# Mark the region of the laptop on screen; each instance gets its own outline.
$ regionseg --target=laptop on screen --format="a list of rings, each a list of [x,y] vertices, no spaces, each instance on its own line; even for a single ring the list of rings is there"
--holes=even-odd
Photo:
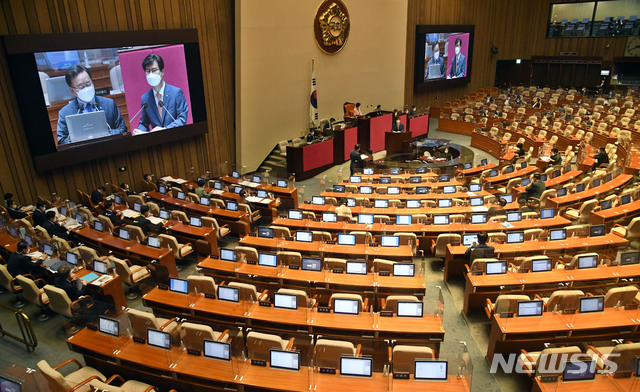
[[[105,112],[103,110],[93,111],[94,112],[68,115],[66,117],[66,121],[68,129],[70,142],[73,143],[81,141],[97,139],[104,137],[110,136],[108,124],[107,124]]]

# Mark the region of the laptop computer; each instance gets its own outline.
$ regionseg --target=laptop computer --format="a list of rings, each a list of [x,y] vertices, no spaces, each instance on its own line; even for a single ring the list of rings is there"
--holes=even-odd
[[[47,91],[49,99],[49,102],[66,101],[70,100],[75,98],[71,92],[65,80],[65,76],[60,76],[56,77],[53,77],[46,79]]]
[[[69,115],[66,118],[70,138],[71,142],[76,142],[110,136],[104,110],[94,111],[94,112]]]
[[[432,65],[428,65],[428,79],[432,79],[439,78],[443,76],[441,73],[440,64],[430,64]]]

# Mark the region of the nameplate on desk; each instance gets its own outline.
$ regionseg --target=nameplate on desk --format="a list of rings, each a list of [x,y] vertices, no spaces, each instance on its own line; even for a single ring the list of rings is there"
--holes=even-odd
[[[328,368],[320,367],[320,373],[323,374],[336,374],[336,369],[334,368]]]
[[[338,274],[342,274],[343,272],[343,270],[338,268],[334,268],[333,270],[332,268],[332,272]]]
[[[337,244],[336,243],[335,241],[326,241],[326,244],[333,245]]]
[[[87,329],[94,331],[97,331],[98,330],[98,326],[94,324],[89,323],[87,324],[86,325]]]
[[[379,276],[383,276],[386,277],[390,276],[390,272],[386,271],[381,271],[380,273],[379,271]]]
[[[393,312],[391,311],[380,311],[379,314],[382,317],[393,317]]]
[[[541,376],[541,381],[545,383],[553,382],[554,384],[557,380],[557,376]]]
[[[638,304],[636,303],[632,304],[630,304],[624,305],[624,309],[627,310],[637,310],[638,308]]]
[[[294,238],[290,236],[286,236],[285,239],[287,241],[293,241],[294,239]]]
[[[379,244],[375,242],[371,242],[367,245],[370,247],[375,247],[379,246]]]
[[[146,344],[145,343],[145,339],[143,338],[137,337],[133,337],[133,341],[136,343]]]
[[[266,361],[262,360],[251,359],[251,364],[257,366],[261,366],[266,367]]]
[[[299,266],[295,265],[289,265],[289,269],[296,270],[300,269],[299,268]]]
[[[321,219],[319,218],[313,218],[312,221],[317,222],[321,222]]]
[[[215,260],[219,259],[219,256],[217,255],[210,255],[211,260],[212,259],[217,259]]]
[[[500,318],[512,318],[514,317],[514,313],[512,312],[503,312],[499,314]]]
[[[398,373],[394,372],[393,374],[393,378],[396,379],[409,379],[410,377],[410,375],[411,374],[402,372],[403,373]]]
[[[162,290],[168,290],[168,286],[164,284],[158,284],[158,288]]]
[[[458,242],[451,242],[451,244],[450,242],[451,246],[460,246],[460,243]]]
[[[320,313],[330,313],[330,308],[328,307],[317,307],[317,311]]]
[[[256,262],[251,260],[247,260],[246,263],[251,265],[255,265],[256,263]]]
[[[214,294],[210,293],[204,293],[205,298],[211,299],[215,299],[216,298]]]
[[[266,301],[259,301],[259,306],[267,307],[271,307],[271,303]]]
[[[257,237],[257,234],[255,233],[249,233],[248,236],[253,237]]]
[[[200,356],[201,355],[201,351],[200,350],[192,349],[187,349],[187,353],[190,355]]]
[[[357,224],[357,221],[355,220],[349,220],[349,223],[352,224]]]

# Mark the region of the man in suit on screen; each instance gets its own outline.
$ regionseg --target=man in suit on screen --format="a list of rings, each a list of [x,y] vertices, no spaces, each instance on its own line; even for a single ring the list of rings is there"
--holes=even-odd
[[[440,55],[439,43],[435,42],[432,46],[432,50],[433,56],[429,61],[426,68],[425,76],[425,80],[428,79],[440,78],[445,76],[445,64],[444,60]],[[437,68],[435,67],[429,67],[433,65],[438,65],[437,70],[440,71],[436,74],[430,72],[430,68]]]
[[[450,78],[460,78],[465,76],[466,72],[466,57],[461,53],[462,41],[460,37],[457,37],[455,41],[455,55],[451,63]]]
[[[118,107],[113,99],[95,95],[95,89],[90,72],[88,69],[81,65],[73,65],[67,71],[65,75],[65,80],[71,92],[76,98],[70,102],[59,111],[57,130],[58,145],[61,145],[77,141],[70,139],[66,120],[66,116],[97,111],[104,111],[108,127],[109,134],[113,135],[122,134],[126,134],[127,128],[124,122]]]
[[[142,95],[141,100],[141,104],[142,110],[138,127],[133,132],[134,135],[177,127],[185,125],[187,121],[188,104],[183,92],[180,88],[167,84],[164,80],[164,61],[159,55],[151,53],[142,61],[142,67],[146,74],[146,78],[148,83],[152,88]]]

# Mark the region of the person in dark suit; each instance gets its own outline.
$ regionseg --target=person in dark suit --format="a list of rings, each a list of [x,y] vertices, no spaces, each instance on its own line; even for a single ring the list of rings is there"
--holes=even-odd
[[[350,168],[350,175],[352,176],[356,173],[363,168],[363,163],[360,152],[360,144],[356,144],[355,146],[354,144],[354,148],[355,149],[350,152],[350,161],[351,159]]]
[[[383,114],[383,112],[381,108],[381,105],[377,105],[376,109],[375,110],[372,114],[375,116],[382,116]]]
[[[26,275],[30,273],[32,269],[32,261],[30,257],[26,255],[28,248],[28,244],[24,241],[20,241],[17,245],[17,251],[11,254],[7,262],[7,269],[10,275],[14,278],[19,275]]]
[[[400,120],[399,116],[398,118],[397,116],[392,126],[391,132],[397,132],[397,133],[406,131],[405,130],[405,127]]]
[[[460,78],[465,76],[466,72],[466,57],[461,53],[462,39],[458,36],[455,41],[455,55],[451,62],[450,78]]]
[[[414,116],[413,115],[417,114],[417,109],[416,105],[413,105],[409,113],[409,115],[410,115]]]
[[[36,226],[42,226],[43,223],[47,220],[45,212],[46,206],[45,202],[39,201],[36,203],[36,207],[32,215],[33,223]]]
[[[29,215],[28,214],[20,210],[20,208],[16,205],[15,201],[11,199],[11,200],[8,201],[8,205],[7,210],[9,214],[12,219],[21,219],[25,218]]]
[[[533,198],[539,199],[546,188],[545,183],[541,181],[541,177],[540,173],[535,172],[533,176],[534,180],[526,189],[528,199]]]
[[[138,127],[134,130],[133,135],[173,128],[182,126],[186,124],[188,116],[188,106],[187,101],[183,92],[180,88],[167,84],[164,80],[164,60],[158,55],[152,53],[145,57],[142,63],[142,67],[146,75],[147,82],[152,88],[142,95],[141,100],[141,104],[142,110]]]
[[[440,55],[439,43],[435,42],[432,46],[433,57],[429,61],[427,65],[424,78],[425,80],[429,79],[440,78],[445,76],[445,64],[444,60]],[[430,74],[429,69],[431,65],[439,65],[438,69],[440,73],[436,74]]]
[[[464,255],[469,258],[470,264],[474,259],[484,257],[492,257],[494,253],[495,248],[486,244],[488,240],[488,232],[479,232],[477,237],[479,242],[470,246],[469,246]]]
[[[562,163],[562,157],[558,149],[554,147],[551,152],[553,152],[552,153],[549,160],[549,165],[558,165]]]
[[[595,162],[592,168],[592,170],[594,170],[604,164],[608,164],[609,162],[609,158],[604,147],[600,147],[598,153],[594,156]]]
[[[58,268],[57,275],[54,282],[55,286],[65,291],[67,295],[71,301],[75,301],[87,293],[87,282],[80,278],[81,286],[77,282],[79,278],[72,274],[70,266],[68,264],[64,264]]]
[[[333,128],[335,121],[336,121],[335,118],[330,118],[330,120],[324,124],[323,131],[323,135],[324,137],[328,137],[333,136],[334,133]]]
[[[315,140],[316,142],[316,135],[314,127],[309,130],[309,134],[306,137],[306,142],[309,144],[314,142]]]
[[[56,236],[66,239],[69,239],[69,235],[66,228],[58,224],[54,221],[56,215],[54,211],[47,211],[46,213],[47,221],[43,222],[42,226],[48,233],[51,237]]]
[[[126,183],[121,183],[120,186],[121,189],[124,190],[124,191],[127,196],[133,195],[137,194],[131,190],[130,186]]]
[[[96,205],[102,203],[104,200],[104,193],[106,192],[106,188],[104,186],[100,186],[91,192],[91,202]]]
[[[116,213],[113,209],[113,204],[110,200],[106,200],[104,204],[105,209],[102,215],[106,216],[111,221],[114,226],[118,226],[122,224],[122,219],[119,214]]]
[[[541,102],[539,97],[536,97],[532,106],[533,109],[537,109],[541,108]]]
[[[13,194],[11,193],[5,193],[3,197],[2,206],[6,208],[10,205],[13,200]]]
[[[141,208],[140,215],[134,219],[133,224],[140,227],[147,236],[151,232],[156,233],[160,231],[163,226],[162,224],[154,224],[147,218],[150,214],[148,205],[142,205]]]
[[[80,65],[73,65],[67,71],[65,75],[66,82],[71,92],[76,98],[70,102],[59,111],[58,118],[57,131],[58,145],[61,145],[78,141],[70,139],[66,119],[67,115],[73,115],[98,111],[104,111],[108,127],[109,135],[126,134],[127,128],[124,122],[118,107],[113,99],[95,95],[95,90],[90,72],[88,69]]]
[[[490,218],[494,216],[502,215],[506,215],[506,210],[503,208],[506,206],[507,202],[505,199],[500,197],[496,202],[494,206],[490,207],[488,211],[487,212],[487,218]]]

